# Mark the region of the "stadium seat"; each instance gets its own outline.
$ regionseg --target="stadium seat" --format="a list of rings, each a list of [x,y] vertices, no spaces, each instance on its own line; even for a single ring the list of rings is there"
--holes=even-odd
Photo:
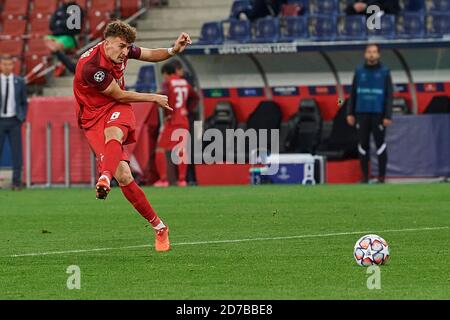
[[[222,101],[217,103],[213,115],[206,119],[204,126],[205,132],[209,129],[216,129],[220,131],[225,138],[226,136],[226,129],[236,129],[238,124],[233,108],[230,102],[226,101]],[[223,159],[225,162],[225,158],[227,151],[234,152],[234,150],[227,150],[227,143],[223,143]],[[211,142],[207,141],[203,141],[203,148],[207,147]]]
[[[107,12],[111,13],[115,11],[116,9],[116,1],[106,0],[92,0],[90,10],[94,11],[98,11],[106,13]]]
[[[428,7],[428,11],[433,12],[445,12],[450,13],[450,1],[448,0],[432,0],[428,2],[429,6]]]
[[[85,13],[88,11],[88,1],[90,0],[76,0],[76,3],[83,9]]]
[[[250,115],[247,121],[246,130],[250,130],[252,129],[259,133],[261,129],[262,130],[268,130],[269,133],[272,130],[280,129],[282,120],[282,112],[280,106],[275,102],[271,100],[264,100],[259,103],[257,107]],[[247,140],[245,149],[247,153],[245,158],[250,160],[248,156],[256,150],[250,150],[250,145]],[[270,134],[267,138],[267,142],[268,152],[270,153],[272,144]],[[262,143],[259,141],[258,145]]]
[[[258,19],[256,22],[256,30],[252,41],[258,43],[270,43],[277,42],[279,38],[279,33],[280,29],[279,22],[279,18],[267,17],[266,18]]]
[[[284,4],[282,7],[281,12],[281,16],[285,17],[290,16],[297,16],[299,15],[301,11],[301,7],[297,4]]]
[[[251,8],[251,1],[247,0],[235,0],[232,5],[230,13],[230,19],[237,19],[239,18],[238,15],[245,10]]]
[[[437,95],[432,98],[432,99],[426,108],[424,113],[427,114],[445,114],[450,113],[450,99],[448,96],[444,95]]]
[[[226,41],[230,42],[245,43],[249,42],[251,38],[251,26],[249,21],[247,20],[239,20],[231,19],[227,22],[229,22],[229,28],[228,33],[226,37]]]
[[[120,5],[120,14],[122,18],[127,18],[131,16],[142,8],[142,1],[140,0],[121,0]]]
[[[143,65],[139,70],[138,77],[136,83],[132,86],[128,86],[129,89],[133,88],[138,92],[143,92],[152,93],[157,91],[157,86],[155,66],[153,65]]]
[[[17,37],[21,37],[25,32],[27,23],[26,20],[20,19],[15,19],[11,20],[6,20],[3,24],[2,32],[0,34],[0,40],[3,39],[9,39]]]
[[[56,10],[58,2],[58,0],[41,0],[37,1],[33,1],[32,3],[31,18],[35,17],[39,18],[50,17]]]
[[[90,39],[94,39],[102,36],[103,32],[111,18],[109,13],[103,13],[100,11],[96,11],[92,13],[90,12],[88,16],[89,26],[90,33],[89,34]]]
[[[51,53],[50,51],[45,44],[44,40],[41,38],[37,38],[39,39],[30,39],[28,42],[28,48],[27,52],[38,55],[50,55]]]
[[[420,11],[424,11],[425,9],[425,0],[401,0],[400,3],[400,5],[402,9],[402,11],[406,11],[410,12],[413,11],[415,12]]]
[[[304,99],[301,100],[298,112],[290,118],[288,122],[289,132],[286,141],[285,150],[289,153],[309,153],[314,154],[320,142],[322,123],[322,121],[319,107],[314,99]]]
[[[29,6],[29,0],[6,0],[4,6],[3,10],[2,15],[3,20],[8,19],[24,18],[27,15]]]
[[[13,59],[14,63],[14,74],[19,75],[23,74],[22,73],[22,60],[18,58],[15,58]]]
[[[338,0],[310,0],[309,2],[309,6],[311,14],[333,15],[339,13],[339,4]]]
[[[29,36],[32,37],[41,37],[50,34],[49,23],[49,19],[45,18],[40,19],[36,18],[35,18],[31,20],[30,25]]]
[[[222,44],[224,40],[223,30],[222,23],[220,22],[208,22],[203,24],[199,41],[198,40],[197,44],[204,45],[213,45]]]
[[[423,13],[419,12],[406,12],[397,16],[397,38],[422,38],[425,33],[425,17]]]
[[[4,40],[0,41],[0,52],[3,54],[7,54],[18,57],[22,55],[24,47],[24,43],[23,40],[16,40],[12,39],[14,40]]]
[[[308,32],[307,22],[307,18],[303,16],[299,16],[295,17],[285,17],[281,18],[280,25],[281,25],[280,30],[280,42],[290,42],[303,39],[307,39],[309,37]]]
[[[431,13],[426,16],[427,35],[429,37],[442,37],[445,35],[450,35],[450,13]]]
[[[367,31],[366,20],[365,16],[361,15],[353,15],[351,16],[344,16],[339,19],[340,21],[338,29],[338,40],[363,40],[367,39]]]
[[[308,17],[308,25],[310,37],[312,40],[319,41],[332,41],[336,39],[337,29],[337,16],[321,15],[312,15]]]
[[[26,75],[34,74],[34,72],[33,72],[36,67],[42,63],[44,63],[44,65],[36,71],[40,72],[44,69],[46,65],[48,60],[48,56],[46,55],[41,55],[33,53],[29,53],[25,55],[24,63],[25,61],[25,71]],[[29,83],[38,84],[42,84],[46,82],[46,79],[43,77],[35,78],[34,76],[30,78],[34,79]]]
[[[395,15],[387,14],[383,14],[381,17],[381,27],[380,29],[376,29],[370,30],[369,28],[368,35],[369,33],[369,38],[373,38],[392,39],[396,36],[396,17]]]

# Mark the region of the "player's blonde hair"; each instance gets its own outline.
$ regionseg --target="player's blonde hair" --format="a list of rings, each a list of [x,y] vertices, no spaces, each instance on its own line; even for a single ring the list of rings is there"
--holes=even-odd
[[[135,28],[124,22],[119,20],[114,20],[108,24],[104,32],[104,37],[105,39],[109,37],[119,37],[124,40],[128,43],[134,43],[136,39],[137,33]]]

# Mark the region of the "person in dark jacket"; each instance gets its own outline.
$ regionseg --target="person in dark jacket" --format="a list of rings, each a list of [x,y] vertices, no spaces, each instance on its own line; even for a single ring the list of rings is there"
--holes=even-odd
[[[63,0],[63,3],[58,8],[52,16],[50,20],[50,28],[52,35],[47,36],[47,42],[51,41],[58,45],[59,50],[63,50],[74,49],[77,47],[77,42],[75,36],[81,33],[81,28],[74,28],[70,27],[68,22],[72,22],[71,15],[74,14],[80,13],[81,16],[79,18],[81,22],[81,27],[83,24],[83,19],[84,15],[82,10],[80,6],[75,1],[71,0]],[[71,10],[73,6],[77,6],[79,9]]]
[[[348,105],[347,116],[347,121],[350,126],[356,126],[359,140],[358,148],[363,176],[363,183],[369,183],[370,137],[373,134],[377,150],[379,169],[379,182],[383,183],[385,179],[387,163],[387,146],[385,142],[385,136],[386,128],[391,125],[392,119],[393,86],[390,71],[387,67],[380,62],[380,48],[375,43],[367,46],[365,53],[365,64],[357,68],[353,80],[352,89]]]
[[[348,15],[363,14],[367,14],[367,8],[372,5],[376,5],[383,11],[387,14],[392,14],[396,15],[400,13],[401,9],[399,4],[399,0],[357,0],[352,4],[348,5],[346,9],[346,14]]]
[[[21,182],[22,160],[22,125],[25,120],[28,108],[26,84],[23,78],[13,74],[14,64],[12,57],[7,55],[0,56],[0,159],[5,139],[9,138],[11,148],[12,164],[13,168],[12,189],[16,191],[21,189],[22,181]]]

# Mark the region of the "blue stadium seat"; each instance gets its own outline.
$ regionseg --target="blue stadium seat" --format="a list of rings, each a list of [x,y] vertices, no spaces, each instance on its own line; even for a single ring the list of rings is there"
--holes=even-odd
[[[230,19],[237,19],[239,18],[238,15],[245,10],[251,8],[252,6],[251,1],[249,0],[235,0],[232,5],[230,15]]]
[[[339,12],[339,4],[338,0],[310,0],[309,3],[310,10],[311,14],[318,14],[329,15],[338,14]]]
[[[425,0],[402,0],[399,2],[403,12],[404,11],[410,12],[413,11],[424,11],[425,9]]]
[[[366,17],[362,15],[354,15],[350,16],[344,16],[339,19],[338,36],[338,40],[363,40],[367,39],[367,34]]]
[[[253,42],[262,43],[270,43],[277,42],[279,38],[280,30],[279,19],[272,17],[267,17],[262,19],[258,19],[256,22],[256,29],[254,37]]]
[[[291,42],[296,40],[307,39],[309,38],[308,27],[308,22],[306,16],[299,16],[295,17],[285,17],[281,18],[280,39],[281,42]]]
[[[309,32],[311,40],[320,41],[332,41],[336,39],[337,31],[337,16],[329,15],[310,15],[308,18],[308,24]]]
[[[134,88],[137,92],[145,92],[149,93],[156,92],[157,90],[156,72],[155,67],[154,65],[145,65],[140,68],[137,80],[134,86],[127,86],[127,90],[128,89]]]
[[[396,17],[395,15],[387,14],[383,14],[381,17],[381,28],[379,29],[370,30],[369,28],[368,32],[369,38],[376,38],[391,39],[395,38],[396,34]]]
[[[444,13],[442,12],[450,13],[450,1],[448,0],[431,0],[429,3],[428,11],[433,12],[439,12]]]
[[[226,41],[231,42],[243,43],[247,43],[250,42],[251,38],[251,26],[250,21],[246,20],[239,20],[231,19],[226,22],[229,22],[229,28],[228,33],[226,37]]]
[[[450,35],[450,13],[444,13],[431,13],[426,16],[427,33],[427,37],[442,37],[445,35]]]
[[[215,45],[222,44],[224,40],[223,30],[222,23],[220,22],[208,22],[203,24],[200,38],[197,44],[202,45]]]
[[[397,16],[397,38],[422,38],[425,34],[425,15],[421,12],[405,12]]]

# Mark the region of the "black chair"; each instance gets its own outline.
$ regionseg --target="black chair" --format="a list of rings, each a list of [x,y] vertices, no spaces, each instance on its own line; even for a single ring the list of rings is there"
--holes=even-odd
[[[256,130],[257,136],[257,145],[259,149],[268,149],[264,151],[266,151],[270,153],[272,144],[271,137],[271,130],[275,129],[280,130],[282,118],[282,113],[279,105],[274,102],[275,101],[267,100],[259,103],[258,107],[254,111],[248,118],[246,126],[247,130],[252,129]],[[267,145],[261,146],[260,144],[258,131],[263,129],[267,130]],[[249,159],[249,153],[255,152],[255,150],[249,150],[249,145],[250,144],[246,143],[246,159]]]
[[[449,97],[444,95],[439,95],[441,96],[434,96],[431,101],[427,107],[425,111],[425,114],[443,114],[450,113],[450,99]]]
[[[326,157],[331,160],[338,160],[359,158],[357,149],[358,141],[357,131],[355,127],[349,126],[347,122],[347,106],[348,100],[346,100],[343,105],[338,111],[338,112],[333,120],[332,130],[329,138],[322,143],[318,149],[317,154]]]
[[[226,159],[226,155],[228,151],[226,147],[226,142],[225,138],[227,129],[231,129],[235,130],[237,127],[237,121],[232,106],[231,102],[220,102],[215,106],[214,114],[205,120],[204,127],[205,131],[212,128],[216,129],[220,131],[222,135],[224,143],[223,156],[223,161],[227,160]],[[213,142],[205,141],[203,143],[203,149]]]
[[[322,120],[319,107],[314,99],[304,99],[300,102],[300,106],[298,112],[288,120],[288,133],[286,138],[284,150],[288,153],[308,153],[315,154],[317,147],[319,146],[322,128]]]

